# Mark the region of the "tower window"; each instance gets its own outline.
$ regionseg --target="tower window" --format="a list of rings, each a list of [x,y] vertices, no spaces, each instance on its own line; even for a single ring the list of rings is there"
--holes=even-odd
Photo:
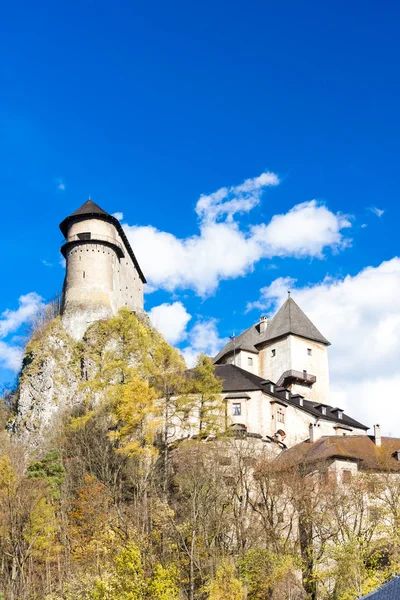
[[[307,349],[307,353],[310,357],[312,354],[312,349],[310,348]]]
[[[248,366],[253,366],[253,359],[252,357],[248,357]]]
[[[83,273],[83,278],[85,278],[86,274],[84,270],[83,272],[82,275]]]
[[[273,349],[271,351],[271,356],[274,357],[276,356],[276,351],[277,350]]]
[[[240,416],[241,414],[241,403],[233,403],[232,406],[232,414],[235,416]]]
[[[77,236],[79,240],[90,240],[91,238],[91,233],[89,232],[81,232],[83,233],[78,233]]]

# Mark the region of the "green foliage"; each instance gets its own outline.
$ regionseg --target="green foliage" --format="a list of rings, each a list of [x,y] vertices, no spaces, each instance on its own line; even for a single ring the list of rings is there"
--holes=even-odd
[[[41,461],[33,463],[28,466],[28,476],[32,478],[45,480],[48,484],[52,492],[52,494],[55,499],[59,499],[62,486],[64,482],[66,473],[61,458],[59,450],[49,451]]]

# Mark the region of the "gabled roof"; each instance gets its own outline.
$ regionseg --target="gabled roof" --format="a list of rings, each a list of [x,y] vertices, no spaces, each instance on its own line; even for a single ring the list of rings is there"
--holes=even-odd
[[[289,297],[276,314],[268,323],[264,332],[260,333],[260,323],[256,323],[236,337],[234,341],[229,341],[213,360],[216,363],[227,354],[242,350],[258,354],[259,350],[258,346],[262,344],[267,343],[290,334],[297,335],[304,338],[321,343],[325,345],[330,345],[330,343],[319,331],[291,297]]]
[[[267,326],[266,333],[266,339],[263,341],[270,341],[291,334],[297,335],[301,337],[327,345],[331,343],[324,337],[291,297],[289,297],[282,306]]]
[[[381,437],[381,447],[376,446],[374,438],[366,435],[331,436],[323,437],[313,443],[306,441],[286,450],[276,458],[276,462],[283,467],[297,464],[314,463],[337,458],[359,462],[362,469],[368,470],[395,471],[400,471],[400,462],[393,456],[397,449],[400,449],[400,439],[385,437]]]
[[[400,597],[400,577],[397,576],[387,583],[378,589],[362,597],[362,600],[368,599],[373,600],[398,600]]]
[[[224,364],[215,366],[215,375],[222,380],[223,393],[232,392],[249,392],[259,390],[271,397],[285,402],[285,403],[322,420],[330,421],[335,423],[353,428],[367,430],[368,427],[350,417],[345,412],[340,420],[339,420],[334,408],[326,404],[326,415],[322,415],[321,411],[317,409],[318,403],[307,400],[303,398],[303,404],[299,404],[299,398],[302,398],[299,394],[293,394],[284,388],[275,388],[275,392],[271,392],[270,386],[271,382],[241,368],[231,364]]]
[[[67,237],[69,224],[76,220],[81,220],[87,217],[96,216],[113,224],[122,239],[127,250],[134,264],[143,283],[146,283],[146,280],[128,240],[124,231],[118,219],[108,213],[96,204],[89,198],[87,201],[71,214],[62,221],[59,226],[61,231],[65,238]]]

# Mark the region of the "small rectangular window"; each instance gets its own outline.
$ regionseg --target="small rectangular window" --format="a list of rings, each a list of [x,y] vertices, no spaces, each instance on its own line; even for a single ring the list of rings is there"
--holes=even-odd
[[[276,356],[276,351],[277,350],[273,349],[271,351],[271,356],[274,357]]]
[[[338,418],[341,419],[343,418],[343,411],[340,411],[339,409],[338,414]]]
[[[284,423],[285,421],[285,417],[284,412],[282,408],[278,408],[277,413],[277,421],[281,423]]]
[[[233,403],[232,407],[233,409],[233,415],[236,416],[240,416],[241,414],[241,403]]]
[[[85,271],[83,271],[83,278],[85,278]]]
[[[248,357],[248,366],[253,366],[253,359],[252,357]]]
[[[307,349],[307,353],[310,357],[312,354],[312,349],[310,348]]]
[[[321,409],[322,414],[325,415],[326,415],[326,407],[324,406],[322,406]]]

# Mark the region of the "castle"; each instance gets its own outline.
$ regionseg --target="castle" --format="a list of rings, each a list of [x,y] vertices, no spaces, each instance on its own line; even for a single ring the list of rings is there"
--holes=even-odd
[[[61,251],[66,261],[66,272],[63,290],[62,310],[64,327],[74,339],[80,339],[90,324],[96,321],[109,318],[124,306],[136,312],[143,310],[143,285],[146,281],[131,247],[118,219],[106,212],[89,199],[73,213],[64,219],[60,225],[60,229],[65,238]]]
[[[368,427],[347,415],[342,408],[331,406],[329,400],[328,340],[324,337],[290,296],[271,320],[264,317],[225,346],[214,359],[216,374],[222,381],[228,426],[237,431],[258,437],[268,443],[275,443],[282,448],[291,447],[306,440],[314,442],[324,436],[366,436]],[[62,317],[64,326],[74,339],[81,339],[89,325],[96,321],[109,318],[124,306],[135,312],[143,312],[143,285],[146,281],[131,247],[118,220],[89,200],[59,224],[65,239],[61,251],[66,260],[66,272],[63,290]],[[381,436],[377,425],[376,436]],[[195,421],[192,434],[196,434]]]

